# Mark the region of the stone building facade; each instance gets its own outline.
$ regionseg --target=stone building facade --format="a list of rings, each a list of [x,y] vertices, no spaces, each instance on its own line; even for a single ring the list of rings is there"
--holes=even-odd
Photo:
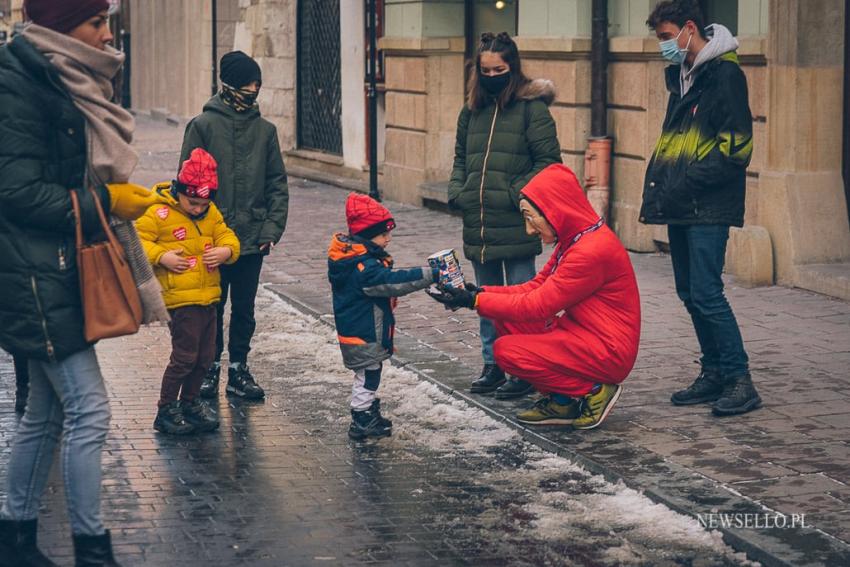
[[[755,149],[749,170],[746,227],[732,235],[727,269],[751,284],[778,282],[850,298],[850,233],[842,172],[844,105],[847,0],[703,0],[709,20],[725,24],[739,37],[741,62],[749,82]],[[509,31],[517,38],[527,75],[552,79],[559,91],[553,109],[564,161],[582,177],[590,119],[591,0],[479,0],[383,0],[380,48],[383,59],[379,125],[380,189],[387,197],[411,203],[443,199],[453,157],[456,119],[464,98],[465,64],[481,31]],[[260,102],[263,113],[277,124],[288,162],[293,168],[357,182],[366,179],[368,162],[366,100],[364,84],[366,51],[364,0],[218,0],[220,45],[244,50],[259,60],[265,74]],[[664,228],[644,226],[637,221],[646,165],[660,130],[667,99],[657,42],[644,23],[656,0],[609,0],[608,126],[613,145],[610,223],[629,250],[653,251],[666,240]],[[131,0],[134,42],[147,38],[134,60],[151,55],[151,71],[133,77],[135,107],[164,107],[185,117],[197,112],[209,93],[210,1]],[[331,152],[305,143],[305,128],[338,129]],[[298,65],[309,57],[321,67],[323,80],[338,83],[329,95],[330,84],[306,85]],[[323,98],[319,113],[298,113],[305,96]],[[303,51],[320,34],[328,57]],[[139,13],[139,3],[146,5],[146,20]],[[192,79],[179,81],[181,72]]]

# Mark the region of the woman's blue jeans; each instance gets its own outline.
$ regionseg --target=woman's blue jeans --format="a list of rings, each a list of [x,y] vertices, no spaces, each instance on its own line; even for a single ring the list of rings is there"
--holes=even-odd
[[[94,349],[90,348],[55,363],[29,359],[30,387],[26,411],[18,426],[9,462],[7,485],[7,496],[0,515],[5,519],[24,521],[37,518],[41,497],[45,489],[56,446],[61,436],[61,466],[71,526],[74,535],[101,535],[105,531],[100,517],[101,465],[101,452],[107,436],[111,416],[105,387]]]
[[[523,284],[536,276],[535,263],[535,256],[524,258],[503,260],[481,263],[472,261],[476,279],[477,286],[494,285],[498,286]],[[485,364],[495,364],[493,354],[493,345],[497,337],[495,327],[489,319],[480,318],[480,335],[482,346],[482,356]]]
[[[722,278],[729,227],[724,225],[669,225],[668,230],[669,242],[677,294],[685,305],[691,317],[702,354],[701,363],[703,368],[719,370],[724,377],[739,376],[748,372],[748,357],[745,351],[741,334],[735,317],[725,296]]]

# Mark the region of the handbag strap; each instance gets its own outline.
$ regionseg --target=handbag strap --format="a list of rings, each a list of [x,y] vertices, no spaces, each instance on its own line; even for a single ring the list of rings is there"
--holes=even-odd
[[[107,219],[99,198],[90,186],[87,190],[91,193],[102,228],[108,240],[118,254],[120,260],[125,262],[125,256],[123,246],[119,243],[112,230]],[[82,248],[84,243],[82,231],[82,218],[78,195],[73,189],[70,193],[75,219],[76,244],[78,249]]]

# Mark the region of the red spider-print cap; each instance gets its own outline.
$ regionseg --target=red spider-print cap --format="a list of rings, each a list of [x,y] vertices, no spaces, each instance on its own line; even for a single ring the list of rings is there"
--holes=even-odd
[[[189,159],[183,162],[178,177],[177,190],[189,197],[211,198],[218,187],[217,163],[213,156],[201,148],[196,148],[191,153]]]

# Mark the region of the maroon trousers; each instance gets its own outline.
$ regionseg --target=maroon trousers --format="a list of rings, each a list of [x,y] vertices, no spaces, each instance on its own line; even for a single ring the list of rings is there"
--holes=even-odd
[[[215,357],[217,312],[215,305],[202,306],[192,305],[169,310],[171,321],[169,325],[172,338],[172,351],[169,363],[163,375],[159,405],[161,407],[178,399],[187,402],[193,401],[198,394],[203,380]]]

